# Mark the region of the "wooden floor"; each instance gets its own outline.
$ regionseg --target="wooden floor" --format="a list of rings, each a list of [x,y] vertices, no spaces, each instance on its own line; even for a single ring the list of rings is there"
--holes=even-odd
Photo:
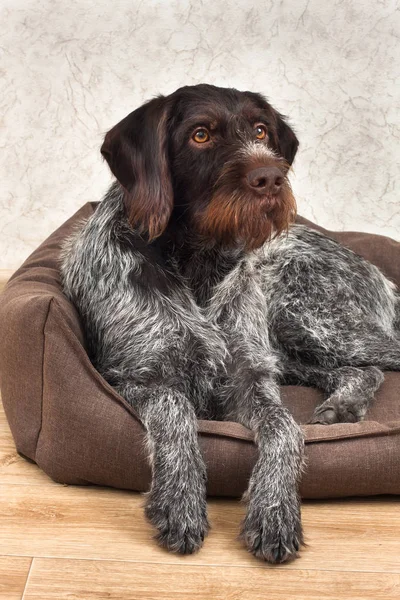
[[[34,465],[22,459],[16,452],[3,411],[0,406],[0,600],[95,600],[171,599],[288,600],[346,599],[357,600],[400,599],[400,504],[398,498],[358,499],[324,502],[305,502],[303,506],[303,522],[308,546],[294,563],[275,567],[263,564],[248,554],[236,538],[244,508],[236,501],[212,499],[208,502],[212,529],[201,551],[194,556],[180,557],[168,553],[157,547],[152,538],[152,530],[143,517],[143,498],[138,494],[102,488],[65,486],[54,483]]]

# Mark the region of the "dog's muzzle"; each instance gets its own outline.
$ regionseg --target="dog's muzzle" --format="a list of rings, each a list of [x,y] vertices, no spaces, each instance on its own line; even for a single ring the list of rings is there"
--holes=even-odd
[[[296,205],[287,177],[289,166],[284,159],[266,146],[255,143],[248,143],[232,156],[230,160],[224,164],[207,207],[196,215],[195,228],[203,234],[228,246],[235,246],[239,239],[248,250],[257,248],[280,232],[287,230],[295,215]]]

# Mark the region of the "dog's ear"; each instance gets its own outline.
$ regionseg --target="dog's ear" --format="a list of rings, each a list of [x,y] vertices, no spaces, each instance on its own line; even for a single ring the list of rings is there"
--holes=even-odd
[[[294,132],[287,123],[284,116],[274,110],[276,121],[276,143],[279,154],[285,158],[289,165],[293,163],[299,144],[299,142]]]
[[[101,151],[112,172],[125,190],[125,202],[128,220],[131,226],[136,228],[142,233],[147,233],[149,242],[162,234],[168,223],[173,207],[173,193],[167,153],[167,129],[168,109],[165,97],[159,97],[150,101],[130,114],[107,133]]]

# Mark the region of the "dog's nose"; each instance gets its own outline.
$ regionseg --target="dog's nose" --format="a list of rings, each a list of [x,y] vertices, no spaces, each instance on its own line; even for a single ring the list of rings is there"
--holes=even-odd
[[[246,176],[248,185],[250,186],[252,190],[261,195],[268,194],[277,194],[279,191],[284,181],[284,177],[281,171],[276,167],[262,167],[250,171]]]

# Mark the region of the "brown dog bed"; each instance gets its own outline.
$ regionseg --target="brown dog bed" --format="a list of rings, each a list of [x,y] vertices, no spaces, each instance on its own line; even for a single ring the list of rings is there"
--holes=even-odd
[[[150,470],[146,456],[144,428],[132,409],[95,370],[87,355],[80,322],[74,307],[63,295],[60,286],[58,264],[60,245],[78,223],[91,215],[98,204],[88,203],[54,233],[32,254],[12,277],[0,298],[0,385],[5,410],[18,451],[35,462],[55,481],[73,484],[97,484],[142,491],[149,488]],[[308,466],[300,486],[303,498],[313,498],[400,493],[400,373],[386,373],[385,380],[364,422],[354,424],[304,425]],[[252,433],[240,424],[229,422],[199,421],[199,436],[208,472],[208,491],[210,495],[237,496],[244,492],[256,455]],[[372,234],[327,232],[303,219],[298,220],[324,232],[379,266],[390,279],[400,285],[400,243]],[[322,395],[317,389],[285,385],[282,389],[283,400],[299,423],[306,423]]]

